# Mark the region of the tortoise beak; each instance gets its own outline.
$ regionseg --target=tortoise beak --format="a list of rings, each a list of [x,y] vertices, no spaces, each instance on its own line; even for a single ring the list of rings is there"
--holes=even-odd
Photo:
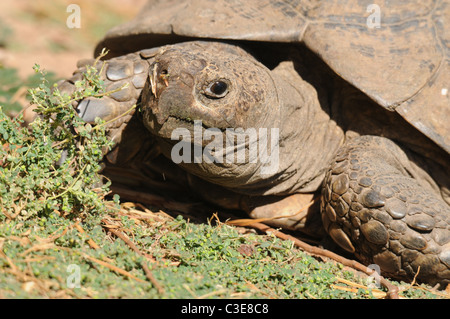
[[[174,78],[170,80],[167,70],[162,63],[154,62],[150,67],[147,84],[145,91],[143,102],[144,107],[151,111],[152,114],[158,124],[162,125],[167,121],[170,116],[188,117],[187,110],[193,102],[192,87],[190,87],[181,81],[178,81]]]

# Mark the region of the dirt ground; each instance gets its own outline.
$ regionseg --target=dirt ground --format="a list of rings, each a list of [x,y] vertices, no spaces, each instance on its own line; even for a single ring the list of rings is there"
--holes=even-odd
[[[82,58],[92,57],[95,44],[111,27],[132,19],[147,0],[33,0],[0,0],[0,67],[11,68],[16,68],[23,79],[34,72],[32,68],[35,63],[39,64],[41,68],[55,73],[59,77],[69,77],[72,73],[76,66],[76,61]],[[69,28],[66,23],[74,11],[67,12],[69,4],[77,4],[80,9],[80,28]]]

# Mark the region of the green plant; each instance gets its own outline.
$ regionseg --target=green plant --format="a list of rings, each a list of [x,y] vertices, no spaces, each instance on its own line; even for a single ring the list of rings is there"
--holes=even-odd
[[[23,120],[21,116],[11,119],[0,109],[0,203],[1,211],[0,220],[6,217],[10,219],[18,218],[26,219],[37,214],[50,214],[54,212],[65,215],[72,213],[81,214],[89,212],[105,211],[105,205],[102,199],[108,191],[108,183],[103,185],[100,177],[97,173],[100,169],[100,163],[103,154],[101,150],[108,150],[111,146],[104,128],[104,122],[99,119],[94,127],[80,119],[71,103],[89,97],[101,97],[107,94],[103,88],[103,83],[96,68],[92,66],[88,67],[81,80],[75,83],[76,89],[72,95],[62,94],[56,85],[50,86],[44,72],[36,65],[34,69],[41,77],[41,82],[38,87],[29,90],[32,103],[36,106],[37,119],[27,127],[22,126]]]

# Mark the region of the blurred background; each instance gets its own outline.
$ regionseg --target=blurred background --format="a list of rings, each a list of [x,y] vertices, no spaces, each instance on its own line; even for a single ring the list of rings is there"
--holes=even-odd
[[[27,89],[39,83],[39,76],[34,74],[33,67],[36,63],[49,73],[49,80],[55,80],[69,77],[76,68],[76,63],[79,59],[92,57],[95,45],[111,27],[132,19],[144,5],[147,0],[0,0],[0,104],[5,110],[13,115],[19,111],[26,103],[26,95]],[[69,28],[66,23],[68,18],[73,12],[67,12],[67,8],[71,3],[80,6],[81,18],[81,28]]]

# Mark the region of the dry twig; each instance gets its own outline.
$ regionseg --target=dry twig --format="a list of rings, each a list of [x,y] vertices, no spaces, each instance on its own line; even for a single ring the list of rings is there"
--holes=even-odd
[[[86,254],[82,254],[89,260],[92,261],[108,268],[116,272],[117,273],[133,279],[139,282],[145,283],[145,281],[141,280],[142,279],[136,277],[128,272],[122,269],[110,264],[106,262],[95,258]]]
[[[135,252],[139,255],[145,257],[144,255],[139,249],[127,236],[117,229],[112,228],[108,228],[108,231],[115,235],[117,237],[121,239]],[[164,290],[163,288],[156,279],[148,267],[145,262],[142,262],[142,267],[147,277],[157,290],[160,295],[164,294]],[[105,218],[101,221],[107,225],[109,225],[108,221]]]

